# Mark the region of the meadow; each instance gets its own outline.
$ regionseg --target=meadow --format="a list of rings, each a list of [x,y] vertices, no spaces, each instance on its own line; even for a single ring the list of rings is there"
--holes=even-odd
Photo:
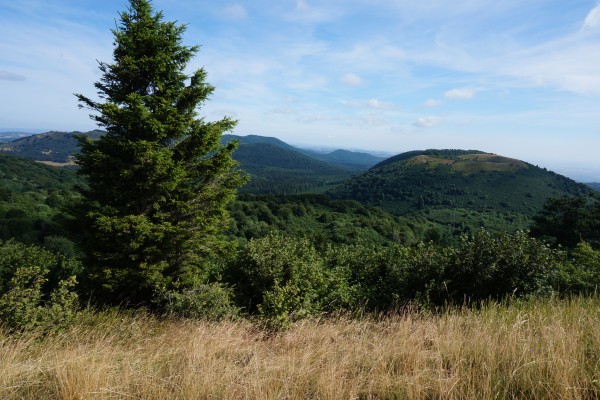
[[[43,335],[32,333],[18,335],[0,334],[0,399],[406,399],[600,399],[600,299],[579,297],[568,300],[523,300],[501,303],[490,303],[474,308],[451,308],[438,312],[424,312],[408,309],[393,315],[360,317],[332,316],[302,320],[288,329],[275,332],[263,329],[259,322],[248,319],[214,322],[157,318],[141,311],[80,311],[74,325],[60,333]]]

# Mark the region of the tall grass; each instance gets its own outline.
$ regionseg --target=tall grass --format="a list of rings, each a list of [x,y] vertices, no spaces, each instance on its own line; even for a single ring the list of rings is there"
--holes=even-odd
[[[63,334],[45,337],[0,335],[0,399],[405,399],[600,399],[600,300],[579,298],[568,301],[521,302],[508,305],[489,304],[477,310],[455,309],[436,315],[409,313],[395,317],[356,320],[336,318],[300,322],[288,330],[273,334],[263,331],[252,321],[218,322],[162,321],[141,313],[105,312],[101,313],[83,312],[77,324]]]

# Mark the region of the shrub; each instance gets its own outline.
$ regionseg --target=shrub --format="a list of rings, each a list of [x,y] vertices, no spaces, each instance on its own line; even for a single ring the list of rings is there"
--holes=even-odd
[[[561,295],[580,294],[597,294],[600,290],[600,250],[594,250],[588,242],[580,242],[572,252],[570,260],[564,261],[551,277],[550,282],[553,288]]]
[[[73,290],[76,280],[72,273],[78,270],[80,265],[77,261],[72,260],[35,246],[27,246],[23,244],[10,241],[0,244],[0,320],[4,326],[13,331],[41,330],[46,331],[61,329],[67,325],[73,320],[78,304],[78,296]]]
[[[163,310],[168,315],[187,318],[209,320],[218,320],[226,318],[231,318],[237,315],[240,310],[231,302],[232,293],[231,289],[216,283],[198,285],[192,288],[179,291],[170,291],[163,294],[163,299],[164,303]]]
[[[76,284],[75,277],[60,281],[58,287],[51,292],[50,297],[46,300],[42,290],[43,286],[48,280],[47,276],[49,271],[38,266],[22,267],[18,268],[8,284],[9,289],[0,298],[0,319],[3,325],[12,331],[29,331],[34,330],[51,331],[64,328],[72,322],[78,305],[78,295],[71,290]]]
[[[353,310],[387,311],[416,301],[427,304],[441,302],[445,294],[444,273],[451,253],[450,249],[441,248],[430,243],[422,243],[413,247],[394,245],[386,248],[360,244],[333,248],[327,252],[327,262],[330,270],[338,271],[333,275],[340,279],[345,276],[347,281],[345,289],[340,283],[337,293],[345,300],[348,307]]]
[[[237,282],[241,302],[251,312],[258,312],[270,326],[277,327],[287,326],[292,321],[321,311],[327,290],[327,281],[323,266],[323,261],[315,249],[306,238],[289,238],[276,234],[271,234],[263,238],[251,240],[236,262],[232,274]]]
[[[476,301],[491,298],[498,299],[511,295],[522,297],[545,290],[550,275],[558,266],[560,258],[560,252],[552,249],[541,241],[530,237],[524,232],[494,235],[484,230],[480,230],[471,238],[463,236],[447,274],[450,298],[453,302]]]

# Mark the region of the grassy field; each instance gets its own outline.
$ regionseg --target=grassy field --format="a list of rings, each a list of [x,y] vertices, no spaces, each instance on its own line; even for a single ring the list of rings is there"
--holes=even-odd
[[[139,313],[109,312],[98,313],[82,312],[76,325],[62,334],[44,337],[32,335],[14,336],[0,333],[0,399],[11,399],[512,399],[600,399],[600,299],[575,299],[570,301],[521,302],[510,305],[487,305],[478,310],[456,309],[434,315],[412,312],[399,316],[371,319],[328,318],[301,322],[286,331],[274,334],[261,330],[257,324],[246,320],[219,323],[161,320]]]

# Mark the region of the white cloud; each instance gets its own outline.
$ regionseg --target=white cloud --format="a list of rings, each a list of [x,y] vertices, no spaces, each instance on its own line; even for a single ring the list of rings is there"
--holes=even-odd
[[[341,81],[346,84],[352,86],[359,86],[363,84],[363,79],[359,76],[355,74],[351,73],[347,73],[341,77]]]
[[[229,5],[224,8],[224,13],[228,18],[233,19],[244,19],[247,17],[247,13],[245,8],[242,5],[238,4],[231,4],[233,5]]]
[[[434,116],[426,116],[422,117],[419,117],[413,124],[413,126],[420,128],[431,128],[438,125],[441,121],[441,118]]]
[[[441,103],[441,101],[434,99],[427,99],[429,100],[425,101],[424,106],[429,108],[433,108],[439,106]]]
[[[582,40],[577,34],[569,37],[520,52],[518,56],[512,57],[501,65],[499,65],[498,72],[506,76],[511,76],[525,81],[534,86],[549,86],[575,93],[590,95],[600,95],[600,76],[598,72],[600,68],[600,45],[596,39]]]
[[[444,93],[444,97],[451,100],[467,100],[471,99],[475,96],[476,90],[471,88],[455,88],[457,89],[452,89],[447,91]]]
[[[600,26],[600,4],[599,4],[589,12],[584,21],[583,28],[595,28]]]
[[[394,105],[391,103],[382,101],[378,99],[371,99],[367,101],[368,106],[369,106],[376,109],[389,109],[393,108]]]

